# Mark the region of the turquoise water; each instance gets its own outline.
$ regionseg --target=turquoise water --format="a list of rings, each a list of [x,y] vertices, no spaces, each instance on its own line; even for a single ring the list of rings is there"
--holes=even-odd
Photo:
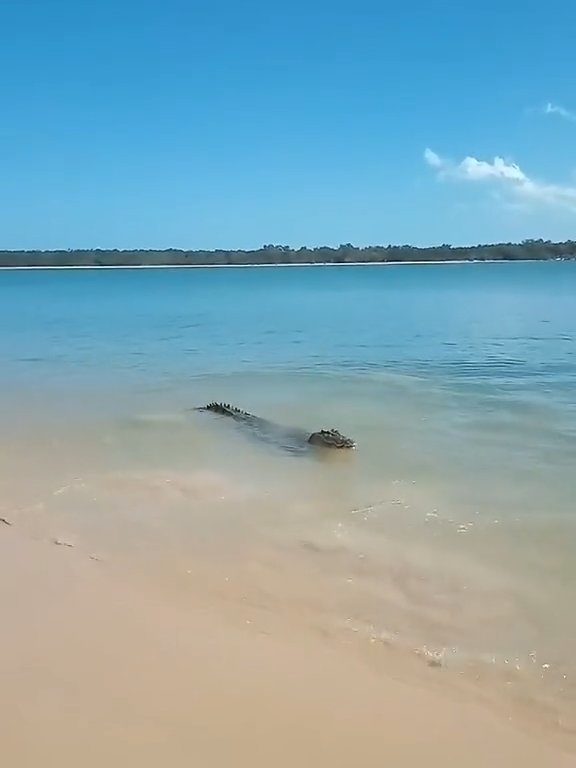
[[[542,394],[543,387],[552,389],[554,398],[568,403],[575,368],[574,333],[576,326],[575,294],[576,272],[575,263],[536,263],[528,264],[477,264],[409,267],[285,268],[264,269],[68,271],[3,272],[0,282],[1,351],[7,377],[26,382],[37,374],[55,381],[84,375],[92,382],[95,372],[127,378],[134,375],[154,384],[205,373],[271,370],[362,374],[390,372],[429,377],[455,384],[496,387],[498,392]]]
[[[477,678],[482,664],[498,670],[505,689],[541,705],[549,718],[567,718],[576,698],[573,654],[576,534],[576,263],[553,263],[227,269],[0,271],[0,348],[2,400],[1,511],[32,536],[68,535],[86,549],[162,572],[189,572],[191,562],[230,567],[255,605],[281,606],[312,624],[392,642]],[[358,442],[358,450],[348,457],[295,457],[256,442],[225,421],[188,410],[212,399],[224,399],[280,423],[312,429],[335,426]]]

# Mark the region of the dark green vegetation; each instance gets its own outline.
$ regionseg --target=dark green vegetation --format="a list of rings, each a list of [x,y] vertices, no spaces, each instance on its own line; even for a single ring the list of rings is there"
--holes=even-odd
[[[518,244],[509,243],[463,247],[454,247],[445,244],[437,247],[419,248],[406,245],[396,246],[369,246],[361,249],[347,243],[336,248],[325,247],[293,249],[287,246],[267,245],[257,250],[245,251],[239,250],[189,251],[173,249],[161,250],[98,250],[24,251],[0,251],[0,266],[87,266],[222,265],[245,265],[327,263],[340,264],[344,263],[427,262],[438,262],[455,260],[478,261],[495,260],[500,261],[570,259],[576,258],[576,240],[557,243],[541,240],[526,240]]]

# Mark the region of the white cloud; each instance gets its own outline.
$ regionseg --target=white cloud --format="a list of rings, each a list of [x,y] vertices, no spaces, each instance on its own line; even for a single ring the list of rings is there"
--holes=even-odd
[[[471,180],[481,180],[493,178],[498,179],[505,179],[515,181],[522,181],[526,179],[525,175],[516,164],[508,163],[501,157],[495,157],[492,163],[484,161],[468,156],[459,164],[459,171],[462,177]]]
[[[527,178],[518,165],[506,162],[502,157],[496,156],[492,162],[483,161],[471,156],[467,156],[458,164],[442,157],[427,147],[424,153],[424,157],[427,163],[432,167],[439,170],[442,174],[465,180],[479,181],[489,179],[502,179],[514,181],[523,181]]]
[[[434,152],[430,149],[426,147],[424,154],[425,159],[428,164],[432,167],[437,168],[441,168],[443,164],[443,160]]]
[[[442,157],[428,147],[424,153],[425,162],[436,171],[438,178],[446,178],[469,182],[481,182],[497,184],[516,200],[570,208],[576,212],[576,187],[541,182],[533,179],[526,175],[517,164],[507,161],[501,157],[497,156],[491,162],[468,156],[458,163]]]
[[[576,113],[573,112],[559,105],[555,105],[550,102],[548,102],[543,109],[544,114],[551,115],[556,115],[571,122],[576,122]]]

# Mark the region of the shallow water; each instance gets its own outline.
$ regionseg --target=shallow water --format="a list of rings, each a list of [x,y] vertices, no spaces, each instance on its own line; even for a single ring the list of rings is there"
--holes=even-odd
[[[566,729],[574,727],[576,664],[573,658],[575,578],[576,350],[576,263],[536,263],[384,267],[0,272],[0,346],[2,401],[0,512],[34,537],[57,537],[111,562],[122,563],[169,589],[193,589],[189,574],[211,572],[212,584],[254,605],[326,632],[349,633],[360,643],[383,643],[405,649],[499,696],[518,699]],[[334,426],[357,441],[356,452],[293,454],[254,439],[228,420],[189,410],[212,399],[222,399],[282,424],[311,430]]]

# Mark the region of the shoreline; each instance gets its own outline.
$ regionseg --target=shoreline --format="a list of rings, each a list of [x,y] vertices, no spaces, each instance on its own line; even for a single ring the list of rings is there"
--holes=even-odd
[[[553,263],[574,261],[574,259],[483,259],[477,260],[461,259],[440,261],[435,260],[421,261],[405,261],[367,262],[369,261],[340,263],[330,262],[277,263],[229,264],[149,264],[127,265],[54,265],[0,266],[0,271],[59,270],[90,270],[97,271],[118,269],[123,270],[146,269],[215,269],[270,268],[287,267],[291,268],[304,267],[357,267],[361,266],[372,267],[403,266],[433,266],[471,264],[475,265],[482,264]]]
[[[2,750],[11,768],[57,763],[64,768],[122,764],[126,766],[189,766],[191,761],[214,766],[288,767],[297,764],[346,768],[358,762],[367,767],[389,763],[401,767],[463,765],[469,768],[492,768],[495,764],[561,768],[574,764],[570,754],[473,702],[448,695],[437,683],[414,685],[400,679],[391,659],[389,674],[379,672],[354,658],[347,647],[290,626],[284,631],[264,631],[252,622],[240,623],[226,606],[213,598],[207,606],[201,578],[196,584],[196,601],[162,600],[151,591],[135,587],[105,562],[92,561],[82,551],[24,537],[15,529],[0,525],[0,591],[4,624],[0,672],[3,682],[0,710],[5,736]]]

